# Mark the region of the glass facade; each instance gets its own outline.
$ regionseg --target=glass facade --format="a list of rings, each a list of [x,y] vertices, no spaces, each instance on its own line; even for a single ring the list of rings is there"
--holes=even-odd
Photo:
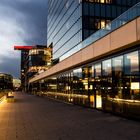
[[[98,30],[102,28],[111,21],[124,12],[129,8],[140,1],[140,0],[87,0],[60,0],[56,1],[48,0],[48,29],[47,33],[48,37],[47,36],[48,45],[49,47],[52,43],[53,49],[53,59],[59,59],[60,61],[66,58],[74,53],[78,51],[82,48],[81,42],[94,33]]]
[[[64,72],[58,73],[49,77],[28,84],[28,88],[29,92],[39,95],[43,95],[61,100],[75,104],[81,105],[101,110],[124,115],[125,116],[135,117],[140,119],[140,49],[140,45],[132,47],[124,51],[119,52],[119,49],[114,51],[112,55],[104,54],[103,58],[99,60],[91,62],[91,59],[83,65],[79,64],[77,68],[70,69]],[[127,23],[131,21],[140,15],[140,3],[126,12],[120,16],[119,15],[125,11],[130,7],[140,1],[140,0],[72,0],[48,0],[48,46],[52,46],[53,50],[53,60],[62,60],[99,39],[111,32],[117,29]],[[28,62],[31,72],[34,68],[34,66],[43,65],[47,62],[41,60],[46,59],[46,54],[40,50],[31,50],[29,53],[29,60]],[[40,53],[42,57],[40,59]],[[108,25],[105,27],[106,23]],[[118,18],[115,17],[119,16]],[[116,18],[115,20],[112,19]]]
[[[100,110],[107,111],[128,116],[136,117],[136,116],[140,117],[139,109],[140,101],[140,46],[135,46],[133,50],[129,50],[104,58],[103,60],[99,60],[76,68],[63,73],[58,74],[49,78],[43,79],[30,85],[30,91],[36,93],[42,93],[47,96],[72,103],[81,105],[95,108]],[[36,91],[33,89],[36,88]]]
[[[41,72],[45,71],[52,66],[52,49],[48,47],[49,48],[43,47],[36,47],[38,48],[34,48],[30,50],[29,49],[29,53],[27,57],[27,72],[26,76],[27,80],[36,74]]]
[[[140,2],[139,0],[105,0],[83,0],[83,16],[82,14],[83,20],[83,40],[88,37],[92,34],[98,30],[102,28],[111,21],[120,15],[127,10],[132,6],[137,3]]]
[[[52,42],[53,46],[53,59],[56,59],[63,55],[66,52],[78,44],[82,41],[82,6],[80,1],[78,0],[60,0],[56,1],[48,0],[48,29],[47,33],[48,37],[47,36],[48,47]]]

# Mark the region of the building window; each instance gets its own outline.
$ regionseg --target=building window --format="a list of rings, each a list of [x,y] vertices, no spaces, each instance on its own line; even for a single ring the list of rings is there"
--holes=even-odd
[[[123,98],[123,78],[122,80],[123,76],[123,56],[119,56],[112,59],[113,74],[112,72],[112,75],[113,83],[112,81],[113,86],[113,90],[116,98]]]
[[[95,29],[100,29],[100,20],[99,19],[95,19]]]
[[[105,0],[100,0],[101,3],[105,3]]]
[[[100,79],[101,77],[101,64],[99,63],[100,64],[96,64],[95,67],[95,78]]]
[[[95,70],[94,68],[95,72],[95,81],[94,79],[95,91],[94,89],[95,93],[95,107],[99,109],[103,108],[102,107],[102,100],[101,93],[102,95],[101,89],[102,85],[101,87],[101,63],[99,63],[95,65]]]
[[[112,0],[106,0],[106,3],[110,4],[111,2],[112,4]]]
[[[112,3],[112,0],[84,0],[87,1],[94,3],[94,2],[97,3],[108,3],[108,4]]]
[[[134,51],[136,52],[129,53],[124,55],[124,75],[123,79],[124,87],[124,96],[125,94],[124,98],[127,99],[140,99],[139,88],[140,88],[139,75],[139,62],[138,51]]]
[[[112,70],[111,59],[109,59],[102,62],[102,82],[103,86],[102,84],[103,88],[103,93],[104,91],[106,96],[107,95],[109,97],[113,96],[112,95]]]
[[[125,55],[125,74],[128,75],[138,75],[139,71],[139,67],[138,62],[139,64],[138,57],[138,51],[134,52],[133,52]]]
[[[105,20],[101,20],[101,28],[104,28],[105,26]]]
[[[84,88],[82,80],[82,69],[80,68],[73,70],[73,93],[76,94],[83,94],[83,90]]]

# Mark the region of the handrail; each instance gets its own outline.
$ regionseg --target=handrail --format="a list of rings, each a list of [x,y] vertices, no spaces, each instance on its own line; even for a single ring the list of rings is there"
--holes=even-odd
[[[140,16],[140,2],[138,3],[132,7],[130,8],[118,17],[115,19],[111,21],[111,22],[101,29],[97,31],[91,35],[86,39],[82,42],[73,48],[71,49],[66,53],[62,56],[60,57],[60,61],[65,60],[63,59],[67,58],[73,54],[88,46],[98,40],[110,33],[124,25],[129,22],[133,20],[139,16]]]
[[[112,21],[103,28],[94,33],[82,42],[82,48],[86,48],[84,47],[91,45],[89,44],[93,43],[103,37],[115,30],[119,28],[125,24],[131,21],[139,16],[140,16],[140,2],[138,3],[126,11],[118,17]]]

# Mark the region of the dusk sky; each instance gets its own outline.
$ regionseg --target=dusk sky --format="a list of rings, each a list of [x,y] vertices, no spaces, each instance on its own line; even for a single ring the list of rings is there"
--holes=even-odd
[[[45,45],[47,41],[46,42],[47,34],[47,0],[0,0],[0,72],[8,73],[13,75],[15,77],[20,77],[20,51],[14,51],[13,47],[15,46],[13,45],[34,45],[38,44],[41,45]]]

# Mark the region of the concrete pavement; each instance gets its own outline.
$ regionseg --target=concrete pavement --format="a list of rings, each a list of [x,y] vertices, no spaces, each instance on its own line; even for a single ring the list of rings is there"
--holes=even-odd
[[[62,103],[52,100],[46,98],[38,97],[21,93],[15,93],[15,97],[17,101],[14,103],[8,103],[5,101],[0,104],[0,140],[140,140],[140,122],[137,122],[129,120],[98,111],[91,109],[81,107]]]

